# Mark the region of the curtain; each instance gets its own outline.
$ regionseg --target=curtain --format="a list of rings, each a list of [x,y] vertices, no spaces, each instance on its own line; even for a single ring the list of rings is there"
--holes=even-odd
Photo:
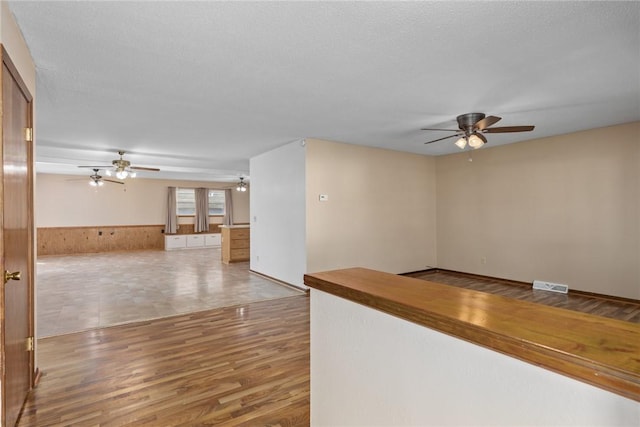
[[[206,188],[195,188],[195,218],[194,231],[197,232],[209,231],[209,205],[208,198],[209,190]]]
[[[225,189],[225,208],[224,212],[225,212],[223,219],[223,225],[233,225],[233,214],[232,193],[232,189]]]
[[[176,201],[176,187],[168,187],[167,208],[167,213],[165,225],[165,234],[175,234],[177,231],[177,224]]]

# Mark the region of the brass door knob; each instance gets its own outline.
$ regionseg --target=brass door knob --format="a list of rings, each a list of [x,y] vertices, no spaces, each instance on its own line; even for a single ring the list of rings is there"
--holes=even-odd
[[[21,278],[21,271],[11,272],[5,270],[4,275],[4,279],[5,277],[4,283],[6,283],[10,280],[20,280]]]

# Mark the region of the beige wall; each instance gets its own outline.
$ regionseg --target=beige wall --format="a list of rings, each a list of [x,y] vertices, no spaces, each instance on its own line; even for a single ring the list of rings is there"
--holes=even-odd
[[[6,1],[0,1],[0,41],[7,51],[11,59],[32,96],[35,97],[36,87],[36,75],[35,66],[25,42]]]
[[[36,196],[37,206],[36,215],[37,227],[60,227],[106,225],[148,225],[165,223],[167,186],[186,187],[226,188],[229,184],[193,181],[182,181],[147,179],[136,178],[127,180],[125,185],[111,184],[107,183],[99,188],[88,186],[88,177],[78,176],[46,174],[38,174],[36,181]],[[249,191],[242,193],[232,190],[234,209],[234,223],[249,223]],[[192,218],[181,218],[180,223],[193,223]],[[212,223],[221,222],[223,218],[217,217],[212,219]]]
[[[414,154],[311,139],[306,139],[306,220],[307,272],[356,266],[368,267],[393,273],[400,273],[425,269],[436,264],[435,219],[435,158]],[[319,194],[326,194],[329,201],[319,202]]]
[[[572,288],[587,291],[640,299],[640,122],[474,151],[473,162],[468,162],[466,153],[436,157],[438,266],[443,268],[529,282],[536,279],[568,284]]]
[[[535,279],[564,283],[574,289],[640,299],[640,122],[474,151],[471,163],[466,153],[437,157],[431,157],[311,139],[306,139],[306,224],[307,272],[355,266],[362,266],[395,273],[421,270],[431,266],[529,282]],[[201,183],[138,179],[128,182],[126,192],[119,186],[104,186],[96,192],[83,181],[71,182],[78,176],[38,175],[36,191],[38,227],[101,225],[163,224],[166,185],[207,186],[211,183]],[[234,192],[234,222],[249,222],[249,195]],[[328,202],[318,202],[319,193],[328,195]]]

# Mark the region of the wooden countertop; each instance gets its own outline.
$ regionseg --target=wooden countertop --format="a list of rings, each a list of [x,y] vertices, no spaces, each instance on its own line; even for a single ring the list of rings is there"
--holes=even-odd
[[[631,323],[460,288],[362,268],[351,268],[305,275],[304,283],[308,286],[453,336],[494,350],[640,402],[640,324]]]

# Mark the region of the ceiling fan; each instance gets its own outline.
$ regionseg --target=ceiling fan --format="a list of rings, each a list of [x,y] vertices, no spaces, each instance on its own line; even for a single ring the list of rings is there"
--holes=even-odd
[[[423,128],[422,130],[456,132],[455,134],[429,141],[424,144],[428,144],[454,137],[460,137],[454,144],[463,150],[467,144],[472,148],[476,149],[481,147],[488,141],[482,133],[496,133],[525,132],[534,130],[534,126],[530,125],[522,126],[490,127],[502,119],[496,116],[487,116],[483,113],[466,113],[457,117],[458,129]]]
[[[115,175],[119,179],[126,179],[127,177],[136,178],[136,170],[153,171],[159,171],[161,169],[136,166],[131,166],[130,161],[122,159],[126,151],[121,150],[117,152],[121,158],[113,160],[111,166],[78,166],[81,168],[90,168],[97,172],[100,169],[104,169],[107,176]]]
[[[118,184],[124,185],[124,182],[107,179],[105,179],[100,175],[98,174],[99,170],[99,169],[95,168],[93,169],[94,173],[94,174],[90,175],[90,180],[89,184],[94,187],[103,186],[104,182],[108,182]]]

